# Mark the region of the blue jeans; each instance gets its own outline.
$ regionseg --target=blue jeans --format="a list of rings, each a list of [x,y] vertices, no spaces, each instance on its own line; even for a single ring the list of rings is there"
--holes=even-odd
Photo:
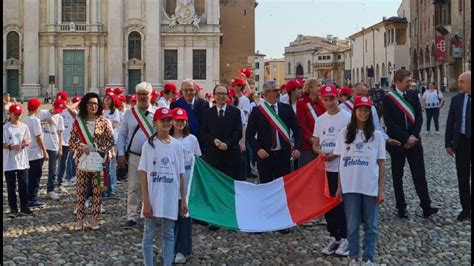
[[[58,186],[61,186],[62,182],[62,177],[57,175],[57,171],[58,153],[57,151],[47,150],[48,156],[49,156],[48,165],[48,173],[47,188],[47,192],[51,192],[54,191],[54,182],[57,177],[58,180]]]
[[[74,177],[76,176],[76,172],[75,159],[72,157],[74,156],[74,152],[70,151],[68,157],[66,165],[66,179],[70,180]]]
[[[153,244],[155,239],[156,231],[158,226],[157,224],[160,219],[161,221],[161,231],[162,249],[163,265],[172,265],[174,258],[174,248],[175,242],[174,233],[175,221],[169,219],[152,217],[154,218],[145,218],[142,244],[142,248],[144,257],[145,265],[148,266],[155,265],[154,262]]]
[[[107,170],[109,178],[107,193],[107,195],[109,195],[116,192],[117,180],[117,163],[116,159],[111,159],[107,165]]]
[[[60,158],[59,156],[59,166],[58,177],[62,178],[61,179],[61,181],[64,177],[65,171],[66,173],[67,160],[69,156],[69,146],[64,146],[63,144],[62,149],[62,154]],[[65,177],[69,180],[70,180],[70,177]]]
[[[349,245],[349,256],[354,259],[359,257],[360,250],[359,239],[359,229],[361,221],[361,216],[363,216],[364,224],[363,256],[363,261],[371,260],[372,262],[374,257],[378,230],[378,221],[379,207],[375,200],[376,197],[357,193],[346,193],[344,196],[344,202],[347,224],[347,232],[348,236],[347,238]]]

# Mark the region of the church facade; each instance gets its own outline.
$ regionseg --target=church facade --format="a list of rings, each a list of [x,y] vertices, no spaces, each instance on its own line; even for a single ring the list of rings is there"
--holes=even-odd
[[[155,89],[159,89],[167,82],[175,82],[179,86],[183,79],[192,78],[209,92],[219,80],[219,42],[222,34],[219,25],[219,1],[209,0],[40,0],[4,0],[3,5],[3,63],[3,91],[25,99],[44,96],[47,92],[54,95],[58,90],[65,90],[71,95],[83,95],[89,91],[97,92],[103,95],[105,87],[122,87],[132,94],[140,81],[148,81]]]

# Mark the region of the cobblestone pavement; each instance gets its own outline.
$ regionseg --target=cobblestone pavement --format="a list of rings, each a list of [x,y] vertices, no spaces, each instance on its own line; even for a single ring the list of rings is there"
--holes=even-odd
[[[391,265],[424,265],[428,264],[449,265],[471,264],[471,221],[458,222],[456,218],[460,208],[454,160],[444,152],[444,130],[451,94],[447,98],[447,105],[442,111],[440,118],[442,135],[426,135],[424,124],[423,137],[428,184],[434,206],[440,207],[440,213],[428,219],[423,218],[408,167],[405,170],[405,189],[410,219],[398,219],[396,213],[389,160],[386,161],[386,202],[381,206],[376,262]],[[78,232],[72,231],[75,218],[72,214],[75,207],[75,191],[73,187],[68,189],[70,193],[61,195],[61,200],[54,202],[45,198],[46,171],[43,175],[39,196],[47,202],[47,206],[40,210],[36,210],[33,217],[8,218],[7,196],[5,182],[3,190],[3,261],[4,265],[23,264],[37,265],[66,264],[84,264],[95,265],[102,264],[135,265],[142,264],[141,241],[144,222],[140,221],[136,229],[124,230],[119,225],[125,221],[126,205],[126,183],[118,184],[119,198],[103,200],[106,212],[102,217],[100,231],[87,230]],[[266,265],[281,264],[339,265],[347,263],[347,259],[334,256],[324,256],[320,251],[330,240],[325,227],[314,222],[294,228],[291,233],[284,235],[278,233],[248,234],[225,230],[210,232],[207,228],[197,224],[193,224],[193,254],[187,261],[191,264],[229,264],[233,265],[252,264],[262,264]],[[155,253],[161,252],[159,237],[155,245]]]

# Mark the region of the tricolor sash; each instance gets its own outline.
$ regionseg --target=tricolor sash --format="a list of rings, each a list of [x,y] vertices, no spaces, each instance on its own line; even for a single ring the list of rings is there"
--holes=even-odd
[[[153,134],[153,127],[150,123],[145,115],[138,107],[139,106],[134,106],[136,107],[131,108],[131,112],[134,117],[136,120],[140,128],[143,132],[148,140]]]
[[[271,125],[280,135],[290,146],[292,146],[289,135],[289,130],[285,123],[284,123],[278,115],[270,106],[267,102],[263,101],[258,107],[264,116],[270,123]]]
[[[315,122],[317,118],[318,117],[316,112],[314,108],[311,104],[312,103],[308,102],[306,103],[314,120]]]
[[[411,124],[415,124],[415,113],[413,108],[410,103],[409,103],[395,90],[391,90],[387,95],[395,104],[407,117]]]
[[[354,105],[352,101],[352,99],[348,99],[350,100],[345,100],[347,101],[343,102],[346,107],[352,112],[353,111],[353,107]]]
[[[89,147],[94,147],[94,149],[98,149],[97,148],[94,142],[94,139],[88,128],[86,122],[80,117],[78,115],[74,122],[74,126],[78,129],[79,136],[81,140],[84,144],[91,146]],[[100,191],[104,191],[107,190],[108,184],[108,175],[105,166],[104,166],[102,170],[102,173],[98,171],[97,186],[98,186]],[[101,175],[105,176],[102,180]]]

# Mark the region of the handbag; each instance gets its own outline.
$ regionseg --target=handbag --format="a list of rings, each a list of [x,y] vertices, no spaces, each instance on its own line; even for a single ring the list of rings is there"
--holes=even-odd
[[[103,164],[104,160],[99,153],[95,151],[92,151],[88,154],[84,154],[79,158],[79,162],[78,169],[85,172],[98,172],[102,171],[103,167]]]

